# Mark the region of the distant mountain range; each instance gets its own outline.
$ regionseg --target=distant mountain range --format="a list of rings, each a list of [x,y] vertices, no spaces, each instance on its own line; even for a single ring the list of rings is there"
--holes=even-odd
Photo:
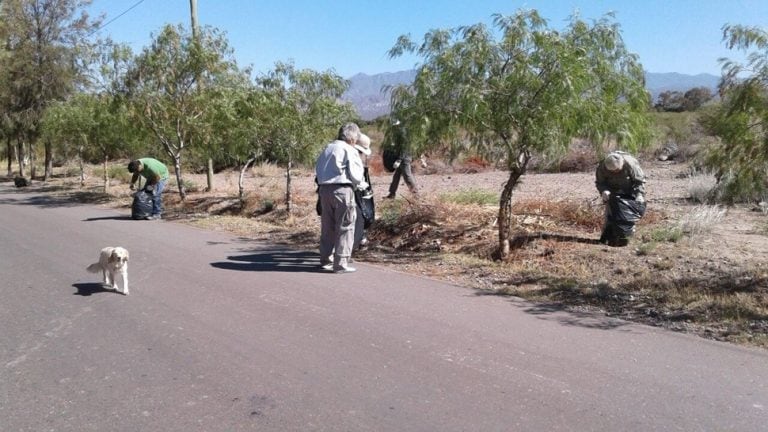
[[[389,92],[384,89],[388,86],[411,83],[417,74],[415,70],[370,75],[360,73],[349,78],[350,86],[343,96],[343,100],[351,102],[356,109],[359,116],[364,120],[371,120],[389,113]],[[680,91],[684,92],[695,87],[709,87],[715,94],[720,77],[715,75],[707,74],[689,75],[677,73],[650,73],[646,74],[646,87],[655,101],[660,93],[667,91]]]

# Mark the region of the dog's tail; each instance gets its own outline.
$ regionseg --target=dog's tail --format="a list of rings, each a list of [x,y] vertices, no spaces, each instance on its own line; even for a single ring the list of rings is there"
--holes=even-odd
[[[101,270],[101,266],[100,263],[93,263],[87,267],[87,271],[93,273],[97,273]]]

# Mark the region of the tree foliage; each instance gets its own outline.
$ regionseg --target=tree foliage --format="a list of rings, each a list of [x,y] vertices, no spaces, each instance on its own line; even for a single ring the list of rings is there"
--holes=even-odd
[[[3,105],[5,132],[14,135],[19,142],[28,141],[33,142],[37,139],[41,119],[48,105],[71,94],[82,80],[84,70],[83,55],[88,46],[88,36],[99,24],[98,20],[91,20],[84,9],[91,1],[77,0],[4,0],[0,5],[0,31],[4,45],[3,66],[0,70],[1,95],[0,100]]]
[[[746,64],[727,59],[721,59],[723,72],[719,88],[722,101],[720,105],[703,119],[704,123],[713,134],[720,138],[719,144],[713,147],[707,157],[707,163],[716,173],[721,199],[732,202],[765,199],[768,188],[768,32],[760,28],[727,24],[723,29],[723,40],[728,48],[746,51],[752,50],[746,55]]]
[[[226,39],[222,33],[210,27],[202,28],[198,41],[182,26],[167,25],[154,38],[151,44],[137,57],[134,65],[128,73],[127,85],[128,93],[133,104],[136,117],[153,135],[173,162],[179,193],[183,200],[186,196],[182,174],[182,158],[185,149],[200,142],[200,138],[211,128],[202,122],[205,118],[204,113],[211,101],[207,98],[218,93],[197,91],[201,79],[214,88],[237,72],[237,67]]]
[[[284,165],[286,169],[286,203],[289,214],[292,206],[291,193],[291,171],[295,162],[310,162],[317,154],[317,149],[331,139],[340,125],[354,118],[354,110],[347,104],[340,102],[340,97],[349,85],[343,78],[332,72],[320,72],[308,69],[298,70],[290,63],[276,63],[274,69],[256,80],[262,94],[259,124],[258,143],[261,147],[264,157]]]
[[[573,15],[563,31],[552,30],[536,11],[522,10],[511,16],[493,15],[493,29],[478,24],[447,30],[431,30],[418,45],[408,36],[401,36],[390,52],[390,57],[414,52],[423,59],[413,84],[392,90],[393,115],[406,125],[412,152],[418,152],[439,145],[470,148],[482,155],[501,159],[511,174],[501,193],[499,216],[499,252],[502,257],[508,255],[511,224],[511,202],[513,190],[526,170],[533,153],[552,158],[564,154],[574,137],[588,137],[600,148],[613,139],[626,150],[633,150],[650,139],[647,112],[649,98],[643,86],[643,70],[636,56],[628,51],[622,40],[619,27],[610,15],[590,24]]]
[[[660,93],[654,106],[657,111],[670,112],[696,111],[713,98],[712,91],[706,87],[696,87],[690,89],[685,92],[677,91],[665,91]]]

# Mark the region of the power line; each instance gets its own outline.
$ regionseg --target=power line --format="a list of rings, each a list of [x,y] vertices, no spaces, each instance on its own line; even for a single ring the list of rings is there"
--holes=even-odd
[[[90,36],[94,33],[101,30],[133,9],[146,0],[140,0],[131,6],[127,9],[99,27],[87,35]]]

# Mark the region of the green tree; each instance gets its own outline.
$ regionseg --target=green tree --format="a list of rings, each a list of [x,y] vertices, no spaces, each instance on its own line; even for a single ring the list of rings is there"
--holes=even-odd
[[[73,98],[66,102],[62,101],[56,102],[50,105],[41,121],[41,135],[44,140],[58,144],[63,153],[67,153],[71,148],[77,156],[80,169],[80,183],[83,187],[85,182],[84,162],[92,156],[86,153],[90,146],[89,133],[94,123],[92,117],[93,110],[83,109],[83,105],[87,105],[87,96],[83,95]]]
[[[82,80],[84,69],[81,55],[88,46],[88,35],[99,26],[99,20],[91,20],[85,10],[91,1],[83,0],[4,0],[0,5],[0,33],[4,38],[5,51],[11,55],[4,56],[3,66],[0,70],[0,78],[5,96],[0,99],[5,105],[11,124],[10,128],[17,141],[17,152],[20,164],[20,175],[24,176],[25,145],[30,149],[31,157],[39,134],[40,121],[48,105],[54,101],[66,98]],[[46,168],[50,167],[51,150],[46,147]]]
[[[344,79],[332,72],[319,72],[307,69],[297,70],[291,63],[278,63],[272,71],[256,80],[263,92],[262,103],[266,105],[260,112],[265,116],[260,122],[260,144],[268,158],[286,166],[286,206],[289,214],[292,210],[292,192],[291,188],[292,170],[294,163],[309,162],[317,155],[318,148],[328,142],[340,125],[355,117],[352,107],[339,101],[348,84]]]
[[[393,112],[406,126],[412,152],[419,153],[431,146],[448,144],[461,147],[466,141],[479,154],[495,156],[501,154],[510,176],[501,193],[499,208],[499,256],[504,259],[509,253],[512,194],[534,153],[557,158],[566,151],[574,137],[588,137],[600,148],[614,139],[623,148],[632,151],[649,140],[648,97],[643,85],[643,70],[636,56],[628,51],[622,40],[619,27],[609,15],[591,24],[573,16],[563,31],[552,30],[536,11],[520,11],[511,16],[493,15],[493,31],[482,24],[428,32],[419,46],[408,36],[401,36],[390,52],[390,57],[412,52],[423,58],[413,85],[394,89],[392,95]]]
[[[713,98],[712,91],[706,87],[695,87],[686,91],[683,97],[683,106],[686,111],[696,111]]]
[[[243,177],[246,170],[261,154],[260,141],[257,136],[264,129],[260,127],[260,122],[264,117],[260,112],[260,94],[250,82],[235,80],[229,85],[220,85],[216,87],[206,87],[204,91],[208,93],[209,106],[205,112],[202,124],[210,126],[208,137],[202,154],[203,158],[212,157],[214,161],[231,166],[236,165],[240,166],[239,197],[242,205],[244,201]]]
[[[182,158],[185,149],[202,141],[201,135],[207,126],[201,123],[210,102],[207,97],[213,93],[197,91],[198,80],[204,80],[207,86],[216,87],[223,76],[228,77],[237,67],[226,39],[222,33],[209,27],[203,28],[198,42],[181,26],[166,25],[155,38],[151,45],[144,49],[129,72],[127,82],[136,117],[153,135],[173,162],[179,193],[182,199],[186,198],[182,174]]]
[[[703,122],[709,131],[719,138],[719,144],[715,145],[708,153],[706,162],[715,172],[721,199],[732,202],[764,199],[768,190],[768,31],[755,27],[726,24],[723,28],[723,40],[728,48],[748,52],[745,64],[734,60],[722,59],[722,76],[719,88],[722,103],[704,117]]]
[[[657,99],[657,103],[653,106],[657,111],[668,112],[681,112],[685,110],[685,103],[684,94],[679,91],[665,91],[660,93]]]
[[[73,149],[61,147],[73,147],[81,163],[81,180],[83,180],[82,161],[99,161],[103,164],[104,174],[103,183],[105,192],[109,187],[108,169],[110,160],[127,156],[126,138],[128,127],[128,115],[124,106],[117,105],[108,94],[98,94],[78,93],[66,101],[52,104],[47,110],[41,122],[41,138],[48,143],[58,143],[63,152],[69,152]]]

